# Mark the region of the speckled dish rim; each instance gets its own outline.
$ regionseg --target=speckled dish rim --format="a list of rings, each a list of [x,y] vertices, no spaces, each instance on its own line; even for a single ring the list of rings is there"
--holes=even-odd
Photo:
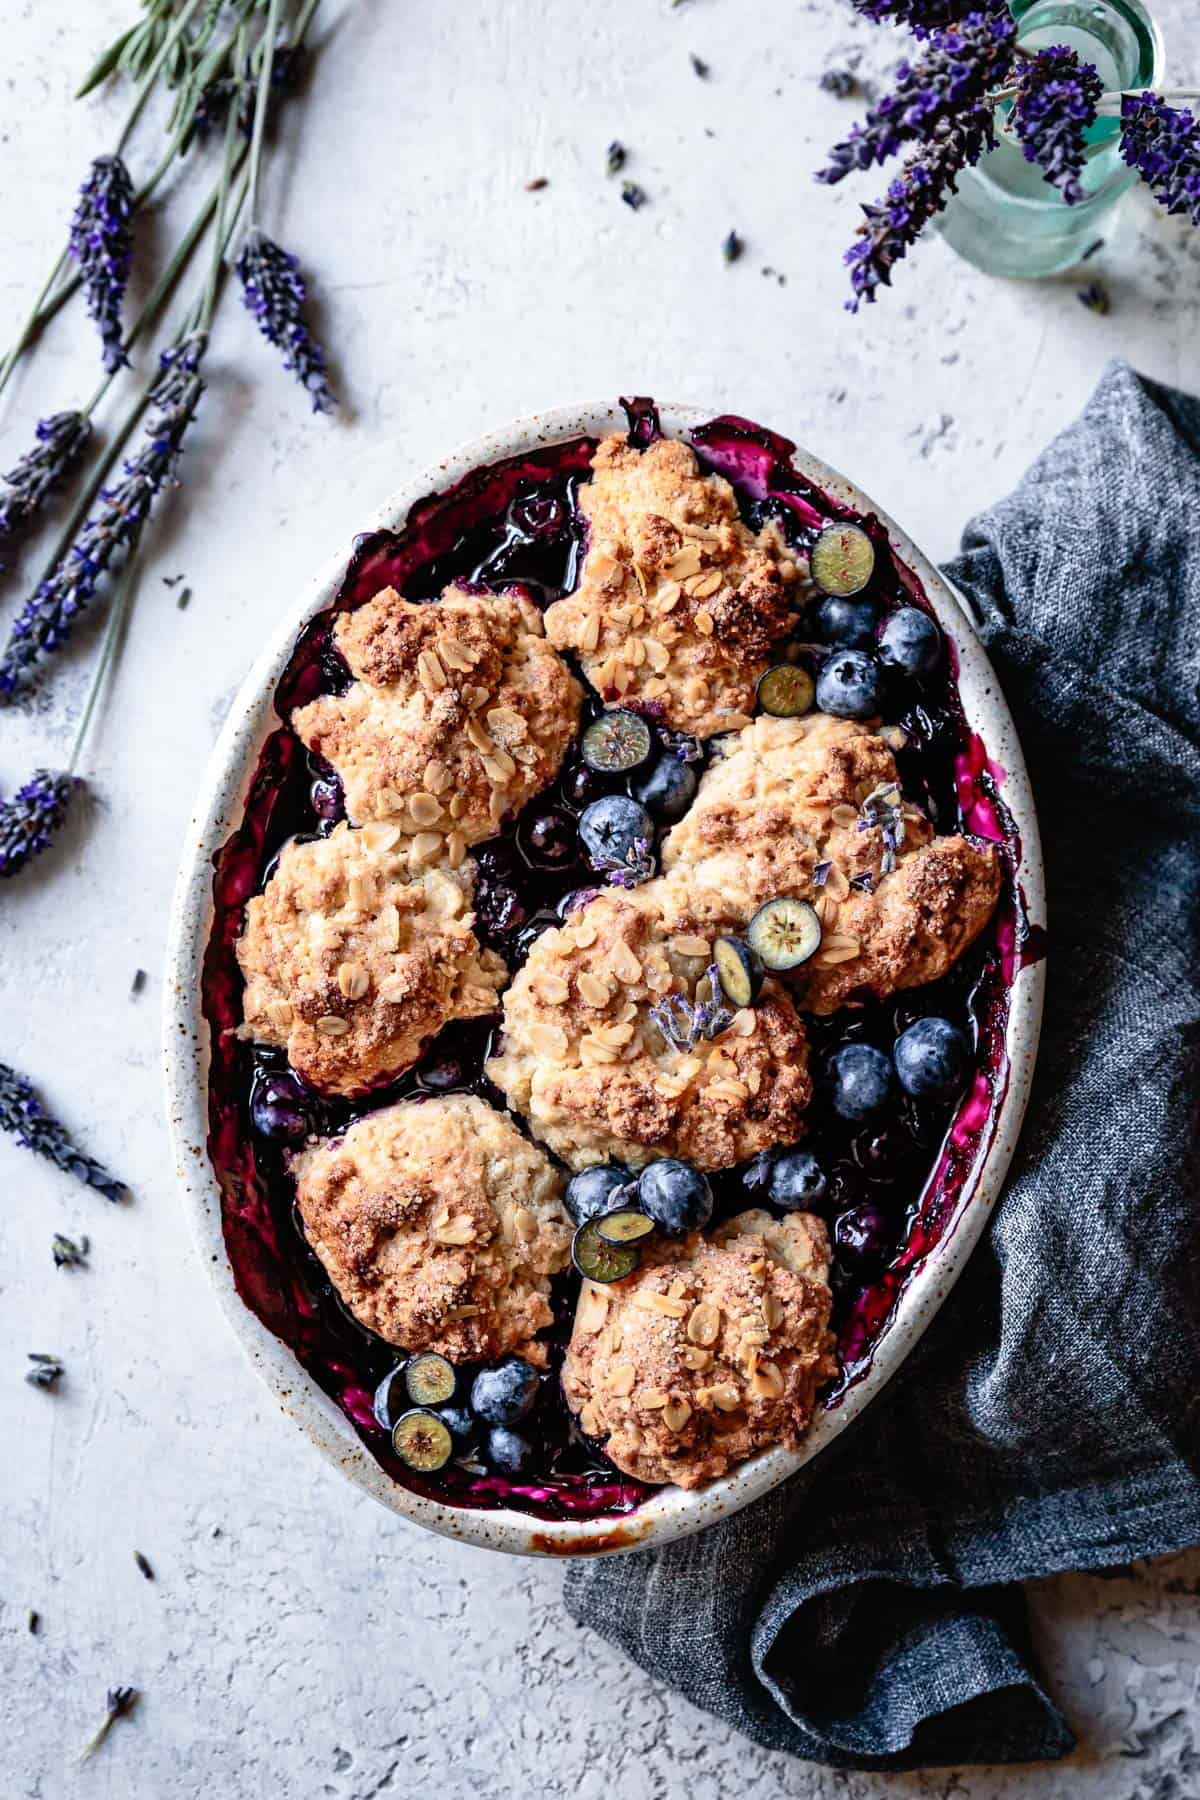
[[[212,922],[212,857],[240,821],[247,786],[266,736],[278,725],[271,698],[303,625],[333,601],[352,551],[344,542],[277,626],[231,706],[211,758],[186,838],[171,913],[166,961],[164,1055],[168,1118],[190,1227],[222,1306],[240,1344],[284,1411],[333,1465],[375,1499],[418,1525],[463,1542],[513,1553],[564,1556],[616,1553],[671,1542],[726,1517],[776,1487],[834,1441],[884,1389],[945,1300],[991,1215],[1015,1147],[1030,1089],[1043,1004],[1044,962],[1020,968],[1012,985],[1007,1034],[1008,1084],[953,1219],[933,1252],[912,1276],[875,1348],[871,1370],[831,1409],[820,1413],[799,1452],[770,1449],[700,1491],[664,1488],[629,1515],[544,1521],[508,1509],[476,1510],[427,1499],[392,1481],[364,1447],[347,1419],[237,1294],[223,1238],[219,1191],[207,1156],[208,1029],[201,1012],[200,972]],[[793,461],[802,473],[856,510],[878,514],[899,557],[914,570],[958,654],[960,694],[967,719],[1005,773],[1003,796],[1021,837],[1018,877],[1029,919],[1045,922],[1041,850],[1033,801],[1013,722],[963,599],[900,529],[856,486],[816,457],[799,449]],[[625,417],[615,402],[563,408],[528,417],[477,440],[412,478],[364,524],[364,530],[401,529],[414,502],[451,486],[476,467],[575,436],[625,430]],[[680,436],[714,416],[713,409],[664,405],[659,409],[665,431]]]

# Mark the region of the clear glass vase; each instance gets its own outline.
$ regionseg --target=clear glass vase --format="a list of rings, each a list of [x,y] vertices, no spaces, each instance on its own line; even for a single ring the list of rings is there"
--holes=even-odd
[[[1119,119],[1099,118],[1089,130],[1086,163],[1081,180],[1086,198],[1069,206],[1012,137],[1000,135],[996,149],[960,177],[957,191],[937,223],[941,234],[956,252],[987,273],[1020,278],[1042,278],[1072,267],[1105,230],[1110,213],[1138,177],[1119,157]],[[1064,43],[1096,66],[1106,91],[1159,86],[1163,76],[1163,47],[1158,27],[1140,0],[1010,0],[1021,46],[1033,50]],[[1008,108],[998,108],[998,126]]]

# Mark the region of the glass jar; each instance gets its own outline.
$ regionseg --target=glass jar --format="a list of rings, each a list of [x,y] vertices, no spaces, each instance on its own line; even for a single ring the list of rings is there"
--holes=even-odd
[[[997,109],[998,146],[960,176],[957,191],[938,220],[938,230],[957,253],[987,273],[1020,278],[1042,278],[1074,266],[1103,233],[1109,215],[1138,177],[1120,158],[1120,119],[1101,116],[1088,131],[1085,166],[1081,178],[1085,199],[1069,206],[1034,163],[1026,162],[1020,143],[1000,130],[1008,110],[1007,103]],[[1021,46],[1031,51],[1063,43],[1095,65],[1107,91],[1158,86],[1162,81],[1163,49],[1159,28],[1139,0],[1010,0]]]

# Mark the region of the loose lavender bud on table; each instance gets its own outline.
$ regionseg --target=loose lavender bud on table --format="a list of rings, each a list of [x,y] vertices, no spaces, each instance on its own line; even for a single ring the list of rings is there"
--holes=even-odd
[[[205,387],[198,374],[207,342],[205,333],[194,333],[160,357],[160,374],[150,394],[145,447],[124,465],[123,480],[102,492],[100,510],[85,524],[78,538],[23,608],[13,626],[0,666],[0,702],[30,685],[39,663],[65,645],[79,616],[86,611],[118,551],[134,552],[156,498],[173,477],[185,436]]]
[[[98,1163],[75,1146],[65,1128],[43,1108],[31,1084],[13,1068],[0,1061],[0,1129],[14,1136],[20,1145],[43,1157],[114,1202],[124,1200],[127,1187]]]
[[[91,425],[86,416],[78,412],[64,411],[39,421],[36,431],[37,444],[2,479],[9,492],[0,495],[0,536],[10,536],[22,529],[38,514],[50,494],[61,483],[82,454],[91,436]]]
[[[1082,63],[1074,51],[1062,45],[1047,47],[1019,66],[1017,92],[1013,103],[1012,123],[1027,161],[1036,163],[1068,204],[1076,204],[1084,198],[1080,177],[1085,162],[1085,131],[1094,123],[1103,85],[1094,66]]]
[[[12,877],[48,847],[65,819],[76,784],[75,778],[69,774],[41,769],[8,801],[0,804],[0,879]]]
[[[1186,212],[1194,225],[1200,226],[1200,123],[1189,109],[1172,109],[1161,98],[1148,91],[1122,97],[1120,152],[1127,165],[1139,171],[1159,203],[1171,214]]]
[[[331,411],[336,403],[328,382],[324,355],[301,315],[307,292],[296,259],[256,228],[249,233],[236,263],[245,306],[252,312],[264,337],[283,353],[285,369],[293,371],[312,399],[313,411]]]
[[[97,157],[81,191],[71,227],[68,249],[80,268],[90,316],[98,323],[102,343],[104,366],[110,373],[128,363],[122,347],[121,311],[132,259],[133,242],[131,224],[134,193],[130,175],[120,156]]]

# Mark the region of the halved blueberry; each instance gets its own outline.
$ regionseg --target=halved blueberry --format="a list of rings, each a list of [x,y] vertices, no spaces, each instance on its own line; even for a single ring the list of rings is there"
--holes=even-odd
[[[866,651],[854,649],[836,651],[826,659],[817,680],[816,697],[818,708],[829,715],[859,720],[870,718],[880,711],[882,691],[881,671],[877,660]]]
[[[475,1415],[486,1423],[494,1425],[511,1425],[522,1419],[533,1407],[539,1388],[538,1371],[521,1358],[510,1356],[495,1366],[481,1371],[475,1378],[470,1391],[470,1406]]]
[[[451,1400],[457,1387],[457,1374],[452,1364],[443,1356],[435,1352],[425,1352],[412,1357],[405,1368],[405,1383],[413,1405],[420,1407],[438,1407]]]
[[[597,1235],[605,1245],[624,1245],[637,1242],[650,1235],[654,1229],[654,1222],[646,1214],[635,1208],[622,1208],[617,1211],[599,1216],[596,1220]]]
[[[640,715],[620,709],[612,709],[603,713],[586,727],[580,740],[580,749],[584,762],[592,769],[603,774],[632,773],[647,761],[653,749],[653,739],[649,725]]]
[[[772,1203],[785,1210],[807,1210],[819,1202],[825,1195],[827,1188],[826,1176],[815,1155],[806,1150],[793,1150],[784,1153],[776,1160],[771,1173],[768,1196]]]
[[[759,680],[756,689],[757,702],[762,711],[773,717],[786,718],[797,717],[807,713],[813,705],[815,685],[809,670],[799,664],[781,663],[767,670]]]
[[[662,757],[634,785],[634,796],[653,817],[665,822],[676,822],[686,812],[696,794],[698,779],[696,769],[669,754]]]
[[[860,593],[870,582],[875,566],[875,550],[870,538],[864,530],[853,524],[842,523],[829,525],[818,536],[810,553],[810,573],[815,584],[827,595],[846,597]]]
[[[932,673],[941,658],[942,640],[939,628],[930,616],[920,608],[910,606],[898,609],[885,620],[878,637],[878,656],[883,663],[913,677],[923,677]]]
[[[640,1262],[640,1251],[634,1243],[616,1244],[606,1242],[600,1234],[601,1217],[594,1217],[579,1227],[574,1236],[572,1244],[572,1258],[575,1266],[581,1275],[597,1283],[606,1284],[624,1279],[636,1270]]]
[[[916,1099],[947,1099],[960,1089],[966,1077],[970,1059],[970,1048],[965,1035],[947,1019],[936,1017],[926,1017],[918,1020],[897,1038],[893,1051],[896,1072],[905,1091]]]
[[[716,966],[722,992],[731,1005],[739,1009],[753,1006],[761,991],[765,975],[762,959],[749,943],[733,935],[721,935],[714,940],[713,959]]]
[[[616,1195],[633,1180],[629,1171],[615,1164],[602,1164],[589,1167],[572,1176],[566,1187],[564,1201],[567,1210],[576,1225],[582,1225],[598,1215],[610,1211],[618,1204]]]
[[[844,1119],[860,1122],[872,1117],[886,1106],[894,1094],[895,1078],[891,1061],[883,1052],[870,1044],[850,1043],[840,1047],[829,1060],[832,1107]]]
[[[612,794],[591,803],[580,816],[579,834],[590,857],[603,866],[624,863],[631,854],[635,854],[639,839],[651,845],[654,840],[653,822],[645,807],[624,795]]]
[[[662,1159],[646,1166],[638,1179],[638,1199],[641,1207],[659,1229],[671,1236],[682,1236],[707,1226],[713,1213],[714,1199],[711,1187],[705,1175],[693,1166],[678,1159]]]
[[[443,1419],[425,1409],[414,1409],[404,1414],[397,1422],[392,1433],[392,1442],[396,1453],[409,1468],[421,1473],[435,1473],[444,1467],[453,1454],[453,1442],[449,1428]]]
[[[766,902],[750,920],[746,934],[749,947],[761,960],[766,969],[776,972],[791,970],[802,965],[815,953],[821,941],[822,931],[820,920],[813,906],[807,901],[794,897],[782,896]]]
[[[484,1441],[483,1450],[486,1461],[495,1472],[509,1476],[519,1476],[528,1469],[533,1457],[533,1448],[529,1441],[520,1434],[506,1427],[499,1426],[489,1430]]]
[[[822,601],[816,610],[816,624],[819,637],[824,643],[843,648],[851,647],[866,648],[872,644],[879,618],[879,607],[873,600],[842,598],[831,596]]]

